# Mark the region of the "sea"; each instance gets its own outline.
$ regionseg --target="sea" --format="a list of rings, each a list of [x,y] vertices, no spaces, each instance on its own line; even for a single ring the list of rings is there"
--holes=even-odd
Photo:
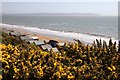
[[[3,17],[2,15],[2,21],[1,25],[9,25],[17,27],[22,28],[35,33],[48,35],[49,36],[54,36],[62,38],[73,39],[78,39],[84,42],[92,43],[95,39],[100,39],[107,40],[107,41],[111,38],[115,41],[119,40],[118,39],[118,18],[115,16],[16,16],[18,15],[12,16],[8,15],[4,15]]]

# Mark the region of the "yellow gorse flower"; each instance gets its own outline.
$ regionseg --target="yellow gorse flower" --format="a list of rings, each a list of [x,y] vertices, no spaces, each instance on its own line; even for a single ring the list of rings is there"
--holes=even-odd
[[[74,79],[76,77],[74,76],[70,73],[67,77],[69,79]]]
[[[20,69],[14,68],[15,73],[17,73],[19,70]]]
[[[55,74],[58,78],[61,78],[60,72],[57,71]]]
[[[0,53],[2,57],[0,61],[2,62],[2,70],[3,74],[4,74],[2,78],[4,79],[8,78],[4,76],[10,76],[11,80],[14,79],[18,80],[19,79],[25,79],[23,80],[32,79],[45,79],[43,80],[50,79],[54,80],[65,79],[80,80],[80,78],[86,78],[98,79],[99,76],[101,80],[102,79],[106,79],[106,80],[113,77],[114,78],[116,79],[120,77],[118,76],[119,72],[119,64],[117,64],[120,57],[119,54],[119,52],[115,51],[114,46],[115,45],[109,46],[103,46],[107,48],[102,48],[98,41],[98,46],[97,44],[92,46],[87,46],[79,42],[77,43],[67,44],[64,46],[59,47],[57,48],[61,51],[58,53],[56,53],[52,51],[48,52],[47,51],[43,51],[37,46],[30,44],[27,43],[23,41],[20,42],[22,43],[18,45],[6,44],[0,44],[1,49]],[[103,68],[103,66],[106,66],[106,69]],[[12,73],[12,75],[8,75],[11,73]],[[109,76],[107,77],[103,77],[105,76]]]
[[[59,69],[61,73],[63,70],[64,70],[61,65],[60,67],[59,65]]]

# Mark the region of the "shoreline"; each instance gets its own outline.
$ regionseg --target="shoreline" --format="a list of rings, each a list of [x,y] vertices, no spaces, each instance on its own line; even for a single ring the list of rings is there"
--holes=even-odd
[[[54,31],[47,29],[46,30],[37,28],[35,27],[29,27],[18,25],[8,24],[0,23],[0,27],[8,29],[8,30],[11,29],[15,31],[20,32],[26,34],[35,35],[41,40],[55,40],[62,43],[64,42],[65,43],[73,43],[76,41],[73,39],[78,39],[79,40],[83,43],[87,45],[91,44],[90,45],[94,42],[92,41],[95,41],[96,39],[100,40],[100,38],[103,42],[103,40],[107,42],[108,45],[109,43],[110,38],[109,38],[98,36],[89,35],[80,33],[76,33],[72,32],[74,33],[60,32]],[[111,38],[113,42],[117,41],[116,42],[118,45],[118,40],[117,39]]]
[[[72,42],[67,39],[63,39],[62,37],[62,39],[58,37],[53,36],[49,36],[48,34],[48,36],[43,34],[31,32],[27,30],[13,27],[14,28],[10,28],[4,27],[6,28],[2,28],[6,30],[11,30],[15,32],[20,32],[22,34],[33,36],[37,36],[39,40],[47,40],[45,41],[51,40],[55,40],[59,42],[60,43],[67,43]],[[2,29],[2,31],[3,31],[3,30]]]

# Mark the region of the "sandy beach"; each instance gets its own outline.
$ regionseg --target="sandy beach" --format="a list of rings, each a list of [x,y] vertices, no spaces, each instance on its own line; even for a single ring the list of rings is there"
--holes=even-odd
[[[55,40],[59,42],[60,43],[73,43],[75,42],[74,39],[78,39],[79,40],[86,45],[91,45],[93,42],[94,41],[97,39],[100,40],[100,38],[103,42],[103,40],[106,41],[107,44],[109,44],[109,40],[110,38],[100,36],[90,35],[77,33],[63,32],[58,31],[58,32],[56,31],[41,29],[35,27],[34,29],[34,27],[30,27],[20,26],[19,27],[16,25],[1,24],[1,26],[3,29],[10,30],[17,32],[21,32],[20,33],[28,35],[28,34],[32,36],[36,36],[40,39],[38,40],[43,40],[44,42],[44,39],[47,43],[49,40]],[[114,43],[116,40],[116,44],[118,44],[118,40],[114,39],[116,38],[111,38]]]
[[[55,40],[59,42],[60,43],[66,43],[71,42],[67,39],[64,39],[60,37],[59,39],[59,37],[51,36],[46,35],[42,34],[39,33],[39,34],[28,31],[24,29],[17,28],[13,27],[14,28],[8,27],[9,28],[5,27],[4,29],[9,30],[16,31],[14,32],[19,32],[23,34],[32,36],[36,36],[40,39],[38,40],[44,40],[48,41],[51,40]]]

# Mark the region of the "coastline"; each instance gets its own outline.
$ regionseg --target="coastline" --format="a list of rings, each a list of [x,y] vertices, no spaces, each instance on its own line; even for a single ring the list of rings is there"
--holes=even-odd
[[[44,40],[48,41],[51,40],[55,40],[59,42],[60,43],[67,43],[72,42],[70,40],[57,37],[53,36],[51,36],[47,35],[49,36],[42,34],[38,33],[40,34],[32,32],[31,32],[25,29],[20,28],[16,27],[3,27],[3,29],[7,30],[11,30],[16,32],[20,32],[22,34],[33,36],[37,36],[39,40]]]
[[[75,42],[74,39],[78,39],[79,40],[83,43],[87,45],[91,44],[90,45],[94,42],[92,41],[95,41],[96,39],[100,40],[100,38],[103,42],[103,40],[106,41],[107,44],[109,44],[109,40],[110,38],[99,36],[86,34],[78,33],[70,32],[66,32],[62,31],[64,32],[50,30],[48,29],[41,29],[34,27],[25,26],[9,24],[0,23],[0,27],[5,28],[9,30],[10,29],[15,31],[18,32],[25,34],[34,35],[34,36],[36,35],[39,39],[40,40],[47,40],[45,41],[51,40],[55,40],[61,43],[73,43]],[[118,44],[118,40],[113,38],[111,38],[114,43],[116,40],[116,44]]]

